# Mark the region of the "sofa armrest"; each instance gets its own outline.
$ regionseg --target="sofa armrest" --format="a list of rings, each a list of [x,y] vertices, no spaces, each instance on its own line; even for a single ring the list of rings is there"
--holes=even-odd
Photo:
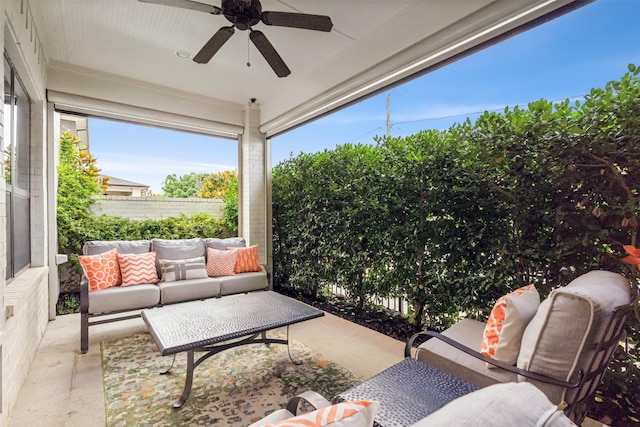
[[[89,346],[88,330],[89,326],[89,289],[88,280],[83,273],[80,285],[80,302],[81,324],[81,352],[85,354],[88,350]]]
[[[267,264],[260,264],[261,268],[266,272],[267,277],[267,281],[268,287],[271,287],[272,285],[272,276]]]
[[[420,336],[428,336],[432,339],[438,339],[467,354],[478,359],[495,366],[513,373],[535,380],[562,387],[573,388],[579,387],[583,380],[584,374],[581,369],[578,373],[578,378],[576,382],[565,381],[528,371],[492,358],[484,355],[479,352],[464,345],[442,334],[432,331],[423,331],[415,334],[409,338],[405,346],[405,357],[412,357],[411,352],[414,341]]]

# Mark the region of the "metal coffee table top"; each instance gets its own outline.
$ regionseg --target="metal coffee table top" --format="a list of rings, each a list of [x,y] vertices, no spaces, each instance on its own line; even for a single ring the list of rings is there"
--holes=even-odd
[[[162,355],[167,355],[200,348],[220,342],[247,336],[323,316],[322,311],[303,303],[272,291],[265,291],[225,296],[218,298],[184,303],[144,310],[142,316],[155,340]]]

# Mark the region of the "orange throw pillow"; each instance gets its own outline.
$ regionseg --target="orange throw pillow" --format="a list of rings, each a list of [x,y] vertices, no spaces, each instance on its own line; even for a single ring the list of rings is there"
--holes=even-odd
[[[121,286],[125,287],[140,284],[156,284],[159,280],[156,268],[156,251],[151,251],[153,252],[138,254],[118,254],[118,261],[122,277],[122,282]]]
[[[234,273],[251,272],[256,272],[261,271],[258,256],[258,249],[257,245],[256,245],[245,248],[229,247],[227,249],[232,251],[237,252],[238,256],[235,265]]]
[[[114,248],[107,252],[90,256],[78,256],[78,259],[86,276],[89,280],[89,291],[95,291],[119,285],[121,281],[120,271],[117,256],[117,250]]]
[[[485,327],[481,348],[481,354],[512,365],[516,363],[520,349],[522,336],[526,327],[537,311],[540,301],[539,295],[534,285],[528,285],[503,296],[497,300]],[[495,366],[489,364],[485,364],[490,368]]]

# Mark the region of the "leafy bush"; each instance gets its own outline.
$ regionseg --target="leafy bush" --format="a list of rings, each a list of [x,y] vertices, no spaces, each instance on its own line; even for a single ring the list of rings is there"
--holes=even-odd
[[[629,73],[602,89],[594,89],[582,103],[535,101],[526,108],[505,109],[503,113],[485,113],[473,123],[468,120],[445,131],[425,131],[403,138],[379,138],[375,146],[341,146],[332,151],[298,156],[276,165],[273,172],[274,279],[277,283],[315,293],[323,286],[338,285],[346,288],[362,307],[367,296],[403,295],[409,299],[416,329],[426,320],[432,327],[443,328],[454,322],[459,311],[483,319],[497,297],[519,286],[534,282],[543,295],[590,269],[601,268],[624,272],[630,278],[633,272],[620,263],[623,245],[636,243],[640,205],[637,194],[640,177],[640,82],[636,68],[630,65]]]

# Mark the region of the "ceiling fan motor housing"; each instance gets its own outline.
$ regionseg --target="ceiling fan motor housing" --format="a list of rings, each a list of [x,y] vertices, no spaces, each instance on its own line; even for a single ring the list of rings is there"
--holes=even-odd
[[[234,26],[240,30],[248,30],[254,25],[261,21],[262,7],[259,1],[253,0],[244,1],[242,0],[223,0],[222,5],[223,14]]]

